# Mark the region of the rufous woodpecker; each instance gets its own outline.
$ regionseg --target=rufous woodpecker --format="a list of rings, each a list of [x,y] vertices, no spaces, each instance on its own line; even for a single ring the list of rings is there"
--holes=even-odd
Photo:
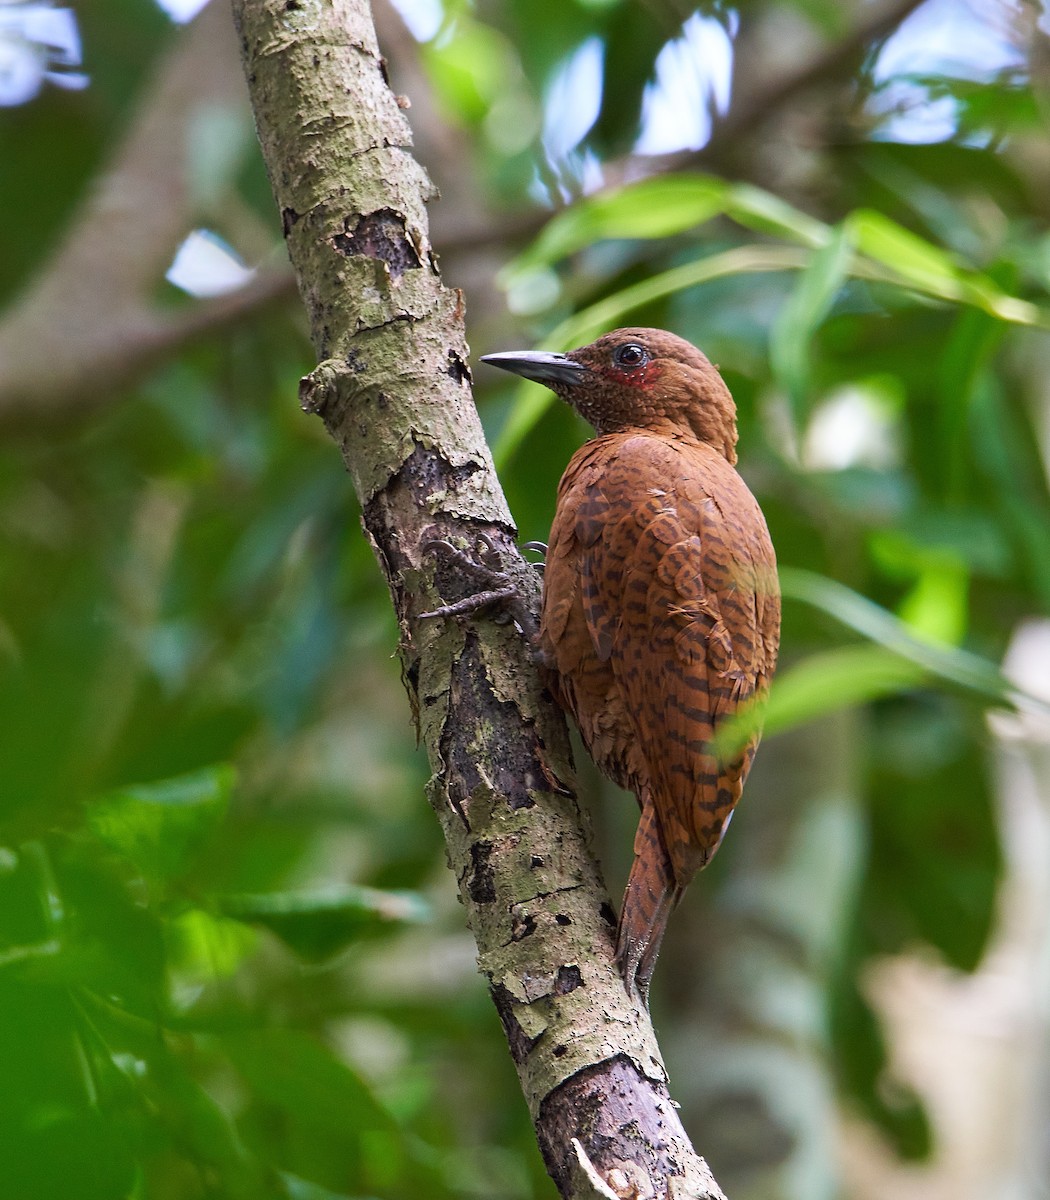
[[[538,649],[549,687],[576,724],[599,770],[638,798],[641,814],[617,935],[617,960],[628,989],[645,999],[668,918],[694,874],[711,860],[728,827],[759,741],[758,732],[732,761],[722,762],[710,743],[724,722],[744,704],[767,693],[779,650],[780,600],[774,552],[762,512],[736,469],[736,405],[719,372],[699,350],[671,332],[627,327],[567,353],[513,352],[484,355],[482,361],[548,386],[592,425],[597,434],[574,454],[561,480],[545,564]]]

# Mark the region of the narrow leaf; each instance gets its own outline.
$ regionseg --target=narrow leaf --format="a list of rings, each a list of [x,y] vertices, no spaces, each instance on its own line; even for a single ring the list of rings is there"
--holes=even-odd
[[[771,332],[770,343],[770,356],[773,367],[791,398],[797,413],[802,411],[809,388],[809,349],[813,336],[830,309],[836,295],[846,278],[851,258],[850,231],[845,224],[832,230],[831,240],[814,254],[809,264],[801,273],[791,296],[780,312]]]
[[[430,918],[429,906],[419,893],[407,891],[388,891],[353,885],[338,885],[306,892],[288,892],[264,894],[244,894],[225,897],[220,903],[224,912],[243,921],[266,927],[302,957],[315,961],[330,957],[358,938],[383,924],[424,922]]]
[[[832,235],[830,226],[792,206],[775,195],[749,184],[736,184],[729,190],[726,213],[743,226],[759,232],[775,235],[810,248],[819,248],[827,244]]]
[[[965,650],[924,640],[916,635],[903,621],[860,594],[831,579],[798,568],[782,568],[779,574],[783,597],[807,603],[827,613],[843,624],[935,677],[964,689],[988,702],[1042,714],[1050,714],[1050,705],[1017,687],[1004,677],[995,664]]]
[[[602,239],[649,239],[672,236],[696,227],[724,210],[727,186],[721,179],[701,174],[673,174],[649,179],[591,196],[558,213],[545,226],[531,246],[508,266],[501,282],[541,266],[548,266]]]
[[[785,731],[834,712],[915,687],[923,679],[924,671],[915,664],[880,646],[851,645],[812,655],[777,676],[765,704],[746,706],[719,730],[714,742],[716,753],[723,762],[733,759],[757,730],[772,734]]]
[[[1050,313],[1029,302],[1003,292],[992,280],[959,264],[949,252],[906,229],[880,213],[861,208],[851,213],[845,222],[860,251],[890,269],[898,279],[920,293],[935,299],[970,305],[1006,322],[1050,329]],[[862,262],[853,268],[858,275],[866,275]]]

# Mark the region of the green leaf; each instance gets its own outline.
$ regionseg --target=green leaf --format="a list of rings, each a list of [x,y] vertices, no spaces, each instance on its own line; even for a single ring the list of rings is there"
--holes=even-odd
[[[763,730],[768,734],[786,730],[835,711],[910,690],[930,677],[952,684],[976,695],[985,702],[1050,715],[1050,705],[1010,683],[993,663],[951,645],[930,641],[891,613],[835,581],[800,569],[780,568],[781,590],[785,599],[801,600],[822,610],[869,639],[875,645],[847,646],[814,655],[776,676],[769,698],[761,703],[743,706],[719,731],[713,746],[723,762],[736,756],[754,733]],[[942,586],[959,590],[958,577],[950,576]]]
[[[480,122],[501,93],[507,91],[509,82],[517,82],[516,60],[513,50],[504,35],[490,25],[472,20],[466,12],[461,11],[457,17],[454,36],[433,41],[420,48],[429,78],[442,109],[460,119],[470,122]]]
[[[582,200],[552,219],[532,246],[503,273],[505,285],[601,238],[671,236],[722,213],[750,229],[781,238],[793,245],[750,244],[687,263],[612,293],[560,323],[544,340],[545,349],[564,350],[584,343],[621,324],[637,309],[705,282],[731,275],[804,268],[807,273],[776,324],[771,343],[772,363],[797,403],[806,389],[808,343],[847,275],[908,287],[935,300],[971,305],[1007,322],[1050,328],[1050,312],[1003,292],[989,279],[960,267],[948,253],[877,212],[859,208],[834,229],[759,188],[695,174],[648,180]],[[516,403],[493,448],[496,465],[503,468],[552,403],[552,394],[528,382],[520,386]],[[867,259],[850,252],[854,243]]]
[[[963,546],[954,547],[943,538],[951,529],[942,525],[940,534],[928,540],[919,540],[900,529],[877,530],[870,540],[872,556],[890,578],[915,582],[898,607],[899,615],[908,627],[925,641],[959,646],[965,637],[968,621],[969,591],[971,574],[965,555],[968,549]],[[972,540],[974,529],[972,522],[967,531]]]
[[[259,1161],[247,1152],[238,1135],[232,1113],[215,1099],[193,1076],[194,1069],[199,1070],[206,1053],[198,1045],[185,1061],[156,1052],[141,1064],[146,1070],[131,1071],[131,1086],[135,1088],[138,1109],[156,1114],[152,1135],[159,1139],[170,1138],[172,1156],[157,1156],[148,1167],[149,1175],[170,1173],[172,1161],[192,1163],[195,1172],[204,1172],[221,1183],[216,1190],[225,1200],[258,1200],[262,1196],[270,1196],[268,1173]],[[161,1189],[159,1179],[143,1188],[143,1196],[151,1196]]]
[[[950,253],[920,237],[878,212],[861,209],[851,213],[845,222],[859,250],[889,268],[899,279],[920,293],[936,299],[971,305],[1007,322],[1050,329],[1050,313],[1029,302],[1004,292],[989,278],[962,267]],[[865,274],[864,267],[859,263],[853,268],[859,276]]]
[[[520,275],[552,264],[603,239],[650,239],[668,237],[694,230],[716,216],[726,215],[745,227],[812,248],[824,247],[833,239],[830,227],[768,192],[748,184],[731,184],[715,176],[694,172],[658,176],[586,197],[554,216],[529,247],[503,270],[500,283],[507,287]]]
[[[970,972],[977,968],[995,922],[996,888],[1003,866],[986,748],[982,743],[979,718],[956,697],[924,691],[881,706],[872,715],[870,730],[872,754],[868,790],[871,866],[865,889],[869,897],[866,909],[869,939],[877,953],[898,953],[919,939],[937,948],[953,967]]]
[[[871,210],[859,209],[850,214],[845,223],[859,249],[889,267],[920,290],[930,294],[952,299],[961,299],[958,267],[950,253],[918,236],[882,214]]]
[[[931,642],[958,646],[965,636],[968,618],[968,595],[970,580],[969,572],[960,560],[938,562],[931,562],[923,570],[913,588],[902,601],[899,608],[901,618],[920,638]]]
[[[937,437],[942,452],[932,462],[941,468],[945,497],[957,505],[967,494],[971,463],[967,442],[968,422],[973,403],[1008,330],[1008,326],[991,318],[988,314],[969,308],[960,312],[941,354],[938,372],[939,414]],[[1000,554],[1007,549],[1000,542]]]
[[[852,645],[812,655],[777,675],[768,698],[763,704],[746,705],[720,729],[713,743],[720,760],[729,761],[736,756],[755,732],[762,731],[770,735],[790,729],[828,714],[913,688],[922,680],[924,672],[914,664],[880,646]]]
[[[91,802],[87,818],[89,826],[101,841],[131,862],[147,877],[165,879],[182,872],[224,818],[235,781],[235,770],[230,764],[218,764],[182,776],[117,789]]]
[[[850,232],[845,224],[833,229],[831,240],[814,254],[809,264],[801,273],[791,296],[778,315],[770,335],[770,356],[773,367],[792,400],[796,413],[803,412],[809,387],[809,347],[815,332],[829,311],[837,293],[846,279],[851,258]]]
[[[737,184],[732,187],[727,196],[726,213],[740,224],[755,231],[773,235],[815,249],[825,246],[833,236],[829,226],[784,201],[774,194],[749,184]]]
[[[3,1161],[4,1194],[20,1200],[47,1200],[51,1197],[75,1194],[81,1200],[124,1200],[132,1193],[136,1172],[128,1130],[99,1111],[69,1111],[66,1106],[56,1104],[49,1109],[41,1108],[24,1123],[6,1120]]]
[[[430,910],[425,900],[417,893],[405,891],[387,891],[352,885],[340,885],[308,892],[229,896],[222,901],[223,910],[230,916],[268,928],[298,954],[312,961],[322,960],[344,949],[347,945],[380,926],[395,923],[420,923],[430,919]]]
[[[194,978],[207,980],[232,976],[255,948],[258,935],[239,921],[217,917],[201,908],[191,908],[165,924],[165,934],[169,955],[169,963],[173,968]]]
[[[429,1148],[407,1135],[367,1080],[318,1040],[297,1030],[275,1028],[225,1036],[223,1046],[251,1092],[252,1109],[239,1124],[244,1140],[256,1153],[279,1169],[338,1192],[352,1179],[356,1192],[407,1195],[433,1195],[436,1182]]]
[[[780,568],[781,591],[785,599],[801,601],[824,611],[840,622],[932,676],[972,693],[984,701],[1045,715],[1050,713],[1050,705],[1017,687],[1003,676],[996,665],[979,656],[958,648],[925,640],[914,632],[901,620],[865,597],[835,581],[811,572],[795,568]]]
[[[769,734],[790,728],[840,709],[853,706],[914,687],[923,678],[921,669],[880,646],[852,645],[812,655],[790,669],[776,681],[766,706],[765,728]]]
[[[541,266],[548,266],[602,239],[648,239],[672,236],[696,227],[724,210],[728,186],[721,179],[701,174],[673,174],[655,177],[588,197],[557,214],[547,223],[532,245],[501,273],[500,283],[506,287],[518,275]]]
[[[396,1123],[363,1079],[316,1039],[298,1030],[272,1028],[228,1035],[223,1042],[235,1066],[251,1085],[257,1096],[291,1115],[294,1120],[316,1125],[319,1132],[325,1130],[340,1137],[369,1128],[395,1131]]]
[[[1044,609],[1050,606],[1050,539],[1046,536],[1050,522],[1050,498],[1032,423],[1019,414],[1017,406],[1008,402],[997,379],[989,371],[975,385],[970,414],[973,451],[990,502],[999,515],[1000,536],[1009,540],[1025,560],[1025,572],[1030,578],[1030,592]]]

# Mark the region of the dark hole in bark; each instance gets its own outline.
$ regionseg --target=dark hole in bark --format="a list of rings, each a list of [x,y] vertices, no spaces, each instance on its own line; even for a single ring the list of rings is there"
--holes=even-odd
[[[449,349],[447,352],[449,363],[447,370],[448,375],[459,383],[469,383],[471,380],[471,374],[467,365],[455,350]]]
[[[512,923],[512,941],[519,942],[536,931],[536,920],[532,915],[527,915],[523,918],[515,917]]]
[[[510,1051],[515,1062],[520,1064],[525,1059],[537,1040],[527,1036],[514,1015],[513,1006],[513,999],[510,992],[502,984],[492,988],[492,997],[504,1028]]]
[[[408,269],[418,269],[421,265],[418,256],[407,235],[404,217],[391,209],[384,208],[361,216],[352,230],[349,225],[350,217],[344,220],[345,232],[335,235],[333,243],[337,250],[347,256],[364,256],[381,260],[387,264],[392,278],[397,279]]]
[[[471,874],[468,886],[469,896],[477,903],[491,903],[496,899],[494,877],[490,861],[492,846],[489,842],[481,841],[471,845]]]
[[[559,967],[558,973],[554,989],[554,995],[565,995],[583,985],[582,973],[576,963]]]

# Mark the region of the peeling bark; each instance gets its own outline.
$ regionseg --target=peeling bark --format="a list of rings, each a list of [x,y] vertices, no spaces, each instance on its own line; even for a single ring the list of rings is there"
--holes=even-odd
[[[425,207],[433,188],[412,155],[404,101],[390,92],[366,0],[234,0],[234,11],[260,139],[320,362],[300,387],[302,406],[321,417],[344,457],[362,505],[363,522],[391,591],[399,621],[401,669],[433,773],[427,793],[441,823],[460,894],[550,1173],[565,1197],[723,1197],[702,1159],[693,1151],[668,1095],[666,1073],[647,1013],[631,1003],[613,963],[613,915],[572,789],[572,770],[564,720],[542,690],[521,631],[496,619],[470,623],[420,620],[422,614],[471,590],[459,571],[444,570],[425,549],[433,538],[470,546],[484,533],[533,607],[539,594],[536,574],[514,548],[515,528],[498,483],[472,399],[461,295],[443,288],[430,245]]]

